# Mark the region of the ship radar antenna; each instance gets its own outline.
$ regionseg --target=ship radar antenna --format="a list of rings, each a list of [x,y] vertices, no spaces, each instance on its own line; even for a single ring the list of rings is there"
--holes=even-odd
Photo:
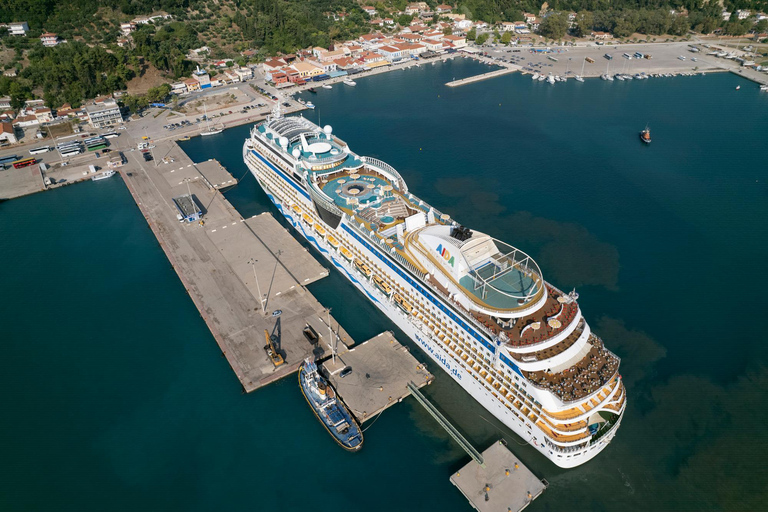
[[[270,116],[271,120],[278,119],[282,118],[281,99],[282,98],[278,97],[272,110]]]

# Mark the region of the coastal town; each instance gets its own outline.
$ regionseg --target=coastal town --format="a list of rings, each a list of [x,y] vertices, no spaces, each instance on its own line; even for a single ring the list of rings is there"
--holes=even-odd
[[[545,76],[545,71],[558,79],[613,76],[610,61],[605,69],[594,61],[636,57],[634,63],[613,64],[614,73],[635,74],[698,73],[728,69],[763,85],[768,83],[768,66],[761,65],[760,42],[767,34],[756,32],[750,37],[756,42],[723,40],[722,36],[706,38],[688,36],[660,41],[636,38],[619,40],[607,32],[591,31],[583,37],[552,41],[540,34],[543,21],[556,12],[543,9],[539,15],[520,13],[524,21],[491,24],[471,20],[446,3],[431,7],[426,2],[416,2],[384,18],[373,6],[361,5],[369,20],[371,31],[353,39],[335,42],[328,47],[313,47],[254,61],[255,50],[242,50],[240,64],[231,59],[214,60],[207,57],[209,48],[193,48],[188,55],[197,64],[191,76],[163,84],[152,91],[154,97],[145,106],[171,109],[183,115],[185,110],[179,107],[217,91],[227,91],[246,83],[263,98],[265,107],[280,94],[284,97],[322,82],[346,80],[354,84],[352,78],[439,58],[470,57],[510,70]],[[139,114],[124,103],[125,90],[117,90],[74,107],[70,104],[50,105],[41,97],[20,102],[11,96],[0,97],[0,143],[4,146],[28,143],[50,136],[73,133],[69,126],[86,125],[91,128],[103,128],[126,121]],[[173,18],[170,14],[160,13],[134,19],[119,26],[123,37],[116,44],[131,45],[132,36],[142,25],[170,23]],[[761,28],[768,18],[765,14],[740,10],[735,13],[723,12],[723,18],[752,19],[756,28]],[[6,23],[9,37],[28,37],[30,30],[26,22]],[[46,32],[39,36],[42,46],[53,47],[68,43],[54,34]],[[211,104],[213,114],[228,116],[233,103],[242,111],[238,101],[230,101],[221,108]],[[576,12],[564,13],[570,31],[579,21]],[[346,12],[328,14],[335,19],[344,19]],[[16,71],[10,68],[4,74],[11,77]],[[394,20],[409,21],[404,27]],[[200,108],[193,111],[199,121]]]

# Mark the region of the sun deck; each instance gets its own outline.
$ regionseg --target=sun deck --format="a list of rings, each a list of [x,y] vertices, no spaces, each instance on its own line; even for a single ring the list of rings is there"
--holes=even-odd
[[[590,335],[587,354],[576,364],[559,372],[525,372],[527,378],[536,385],[546,388],[561,399],[567,402],[584,398],[599,389],[611,380],[618,370],[619,364],[619,359],[604,347],[601,339],[594,335]]]

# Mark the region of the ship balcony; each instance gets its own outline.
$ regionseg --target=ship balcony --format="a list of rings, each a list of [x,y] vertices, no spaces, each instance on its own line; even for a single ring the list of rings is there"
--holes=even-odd
[[[558,365],[558,361],[562,361],[565,356],[572,357],[578,353],[577,341],[583,336],[586,326],[586,322],[582,319],[573,331],[566,337],[557,343],[548,347],[534,352],[520,353],[508,351],[509,355],[517,362],[521,370],[527,370],[531,371],[540,368],[553,367]]]
[[[584,441],[590,437],[588,430],[585,430],[581,432],[569,434],[565,434],[559,433],[553,430],[543,421],[540,420],[535,423],[550,439],[554,443],[561,446],[571,446]]]
[[[592,346],[583,359],[569,368],[557,373],[552,373],[543,371],[529,372],[523,372],[529,381],[536,387],[549,391],[559,398],[562,402],[567,404],[582,400],[600,390],[617,374],[619,365],[620,359],[605,348],[601,340],[591,333],[588,342]]]
[[[546,417],[550,418],[556,422],[574,422],[588,417],[609,400],[614,400],[613,395],[617,395],[619,388],[623,390],[623,386],[620,378],[617,373],[598,393],[584,401],[578,405],[565,410],[557,411],[550,411],[546,409],[542,409],[542,415]]]

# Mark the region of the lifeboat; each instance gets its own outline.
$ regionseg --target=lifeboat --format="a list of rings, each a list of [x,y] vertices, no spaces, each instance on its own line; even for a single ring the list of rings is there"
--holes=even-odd
[[[324,238],[326,235],[326,230],[319,224],[315,224],[314,227],[315,232],[319,235],[319,236]]]
[[[398,294],[394,294],[393,299],[397,307],[398,307],[404,312],[409,315],[412,314],[413,309],[411,305],[406,301]]]
[[[340,250],[341,255],[348,261],[351,262],[353,258],[353,256],[351,252],[345,247],[341,247]]]
[[[377,275],[373,277],[373,281],[376,287],[389,298],[392,294],[392,288],[379,276]]]
[[[372,272],[371,270],[366,264],[359,260],[355,260],[355,266],[357,270],[368,278],[370,278]]]
[[[301,215],[301,210],[299,206],[295,204],[291,208],[295,214],[300,215]]]
[[[306,224],[311,225],[313,224],[313,219],[306,213],[302,215],[302,219]]]
[[[337,239],[331,235],[328,235],[327,238],[328,243],[334,248],[337,249],[339,248],[339,243]]]

